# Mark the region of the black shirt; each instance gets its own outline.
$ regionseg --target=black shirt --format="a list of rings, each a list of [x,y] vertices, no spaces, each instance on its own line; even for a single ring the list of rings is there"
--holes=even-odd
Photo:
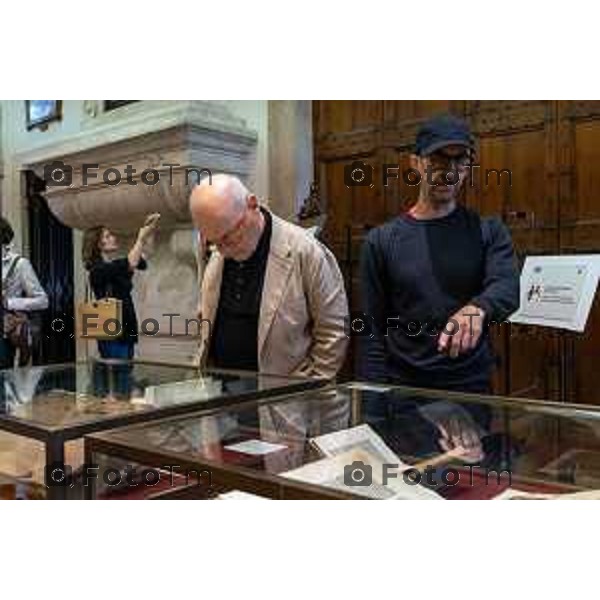
[[[90,283],[94,296],[98,299],[109,297],[120,299],[122,303],[122,313],[123,321],[122,328],[123,334],[117,339],[137,343],[138,339],[138,324],[134,304],[131,296],[133,271],[127,257],[110,261],[98,260],[93,263],[89,270]],[[136,268],[144,271],[147,267],[146,261],[142,258]]]
[[[223,272],[219,300],[219,304],[213,329],[210,357],[212,362],[216,367],[234,369],[258,371],[258,324],[263,285],[270,248],[272,221],[269,212],[261,209],[266,223],[257,247],[249,259],[239,262],[228,258],[224,260]]]
[[[369,232],[362,251],[361,279],[365,312],[373,318],[375,333],[373,338],[364,337],[366,352],[363,375],[372,380],[391,380],[409,385],[465,389],[489,382],[493,361],[488,335],[484,332],[476,348],[455,358],[439,352],[437,346],[439,335],[448,320],[457,310],[470,303],[484,308],[488,320],[502,321],[519,306],[519,283],[513,260],[512,242],[506,227],[497,219],[482,219],[474,212],[459,206],[446,217],[429,220],[417,220],[405,214]],[[400,317],[388,323],[388,317]]]

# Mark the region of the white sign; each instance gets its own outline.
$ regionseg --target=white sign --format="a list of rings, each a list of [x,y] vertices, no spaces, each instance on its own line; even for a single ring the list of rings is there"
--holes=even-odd
[[[565,256],[531,256],[526,258],[520,278],[521,293],[520,308],[509,320],[513,322],[561,328],[583,332],[596,291],[600,269],[600,255],[567,255]]]
[[[252,439],[223,447],[228,450],[251,455],[262,455],[287,449],[287,446],[281,444],[277,444],[256,439]]]

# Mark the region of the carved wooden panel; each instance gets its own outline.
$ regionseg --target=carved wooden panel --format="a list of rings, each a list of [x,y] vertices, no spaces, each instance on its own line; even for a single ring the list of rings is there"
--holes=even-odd
[[[500,216],[511,231],[514,248],[521,263],[528,254],[558,253],[558,213],[556,183],[552,176],[556,163],[553,107],[551,103],[540,101],[469,101],[467,105],[467,115],[478,138],[477,156],[466,190],[466,202],[482,215]],[[491,337],[501,365],[494,382],[495,390],[502,393],[524,396],[559,399],[559,389],[556,382],[559,363],[556,344],[551,331],[514,325],[495,327]]]
[[[562,253],[600,253],[600,204],[598,197],[600,186],[600,102],[596,101],[559,102],[558,140],[561,163],[559,199],[561,227],[560,232],[560,245]],[[566,381],[566,400],[600,405],[600,370],[597,365],[600,348],[600,300],[596,296],[585,331],[579,335],[571,334],[565,346],[563,364]]]
[[[337,133],[345,133],[373,127],[379,127],[382,119],[383,101],[314,101],[313,111],[319,124],[315,132],[317,142],[321,141],[323,137]]]
[[[417,130],[422,122],[435,114],[448,112],[459,115],[464,115],[465,101],[384,101],[383,136],[383,146],[409,152],[413,150]]]
[[[490,135],[509,134],[513,132],[534,129],[543,129],[550,118],[550,113],[552,109],[551,102],[545,101],[469,101],[467,105],[467,112],[469,113],[474,131],[481,136]]]
[[[596,100],[581,100],[577,101],[564,101],[560,103],[565,109],[563,115],[570,119],[575,119],[596,118],[600,117],[600,101]]]

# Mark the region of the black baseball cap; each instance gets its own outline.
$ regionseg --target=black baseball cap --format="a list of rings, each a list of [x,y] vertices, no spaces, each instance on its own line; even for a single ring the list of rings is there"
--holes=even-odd
[[[446,114],[434,117],[422,124],[418,131],[416,139],[416,154],[421,156],[430,154],[446,146],[453,145],[461,145],[471,149],[474,147],[474,140],[469,126],[466,121],[459,117],[452,115]]]

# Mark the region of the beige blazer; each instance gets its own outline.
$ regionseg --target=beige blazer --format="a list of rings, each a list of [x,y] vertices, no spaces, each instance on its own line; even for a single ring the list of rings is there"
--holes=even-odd
[[[272,214],[272,233],[260,308],[257,345],[259,370],[262,374],[299,375],[330,378],[335,376],[343,363],[348,342],[344,327],[348,312],[348,304],[342,275],[333,253],[305,230]],[[210,339],[218,308],[224,259],[220,253],[214,252],[206,264],[202,278],[199,315],[204,321],[201,331],[198,361],[202,366],[210,364],[209,350]]]

